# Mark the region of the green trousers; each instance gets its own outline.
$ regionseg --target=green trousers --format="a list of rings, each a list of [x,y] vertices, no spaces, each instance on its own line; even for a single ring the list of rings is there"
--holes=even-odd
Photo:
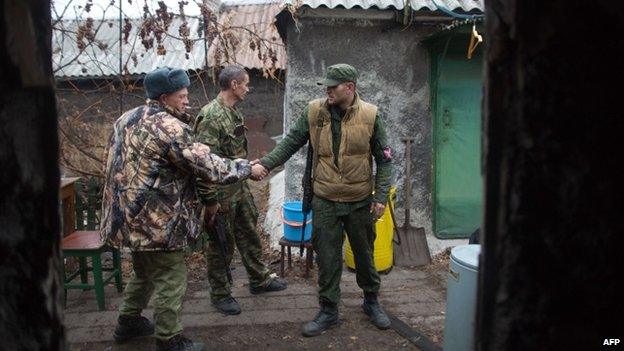
[[[242,184],[235,193],[221,204],[226,221],[226,233],[229,255],[227,259],[228,267],[231,263],[232,255],[236,246],[241,256],[242,262],[248,274],[250,286],[255,287],[265,286],[270,283],[269,270],[261,260],[262,256],[262,245],[256,227],[258,215],[251,192],[246,184]],[[205,228],[206,242],[205,240],[204,254],[207,265],[211,299],[215,301],[231,295],[231,287],[227,279],[226,268],[223,257],[219,249],[216,231],[213,226]]]
[[[380,277],[374,265],[373,258],[375,234],[373,221],[370,211],[370,203],[342,203],[330,201],[315,197],[312,202],[313,216],[313,224],[312,241],[314,249],[317,254],[319,271],[318,279],[319,291],[319,302],[337,305],[340,300],[340,282],[343,264],[342,251],[345,231],[348,237],[354,256],[357,284],[364,292],[377,293],[380,287]]]
[[[133,276],[125,288],[123,300],[120,309],[120,315],[140,315],[143,309],[145,309],[153,293],[154,295],[154,313],[155,335],[158,339],[166,340],[182,332],[182,326],[180,322],[180,313],[182,305],[182,298],[187,288],[187,274],[183,251],[152,251],[148,252],[132,252],[133,268]]]

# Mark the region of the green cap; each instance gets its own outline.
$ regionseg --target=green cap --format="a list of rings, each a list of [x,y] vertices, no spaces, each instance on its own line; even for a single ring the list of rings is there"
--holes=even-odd
[[[328,67],[324,79],[316,83],[319,85],[323,85],[331,87],[338,85],[345,82],[356,82],[358,74],[356,69],[350,65],[346,64],[336,64]]]

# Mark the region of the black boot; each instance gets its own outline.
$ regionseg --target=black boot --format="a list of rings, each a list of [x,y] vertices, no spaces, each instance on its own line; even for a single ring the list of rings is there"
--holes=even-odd
[[[385,312],[382,309],[377,299],[377,293],[365,293],[365,297],[364,302],[362,306],[365,313],[371,318],[371,322],[378,328],[384,330],[389,328],[391,323],[389,318]]]
[[[261,294],[261,293],[277,291],[283,290],[287,288],[287,282],[281,279],[273,278],[275,279],[271,279],[271,280],[267,286],[261,287],[254,287],[250,286],[250,293],[253,294]]]
[[[167,340],[156,340],[157,351],[202,351],[206,350],[204,343],[195,342],[185,337],[179,334]]]
[[[130,339],[152,335],[154,332],[154,325],[146,318],[139,315],[138,316],[130,315],[120,315],[118,318],[118,324],[114,332],[114,340],[117,342],[122,342]]]
[[[233,297],[229,296],[212,302],[212,303],[217,309],[226,315],[237,315],[241,313],[241,309],[237,301]]]
[[[304,324],[302,328],[302,335],[308,337],[320,335],[324,331],[337,324],[339,316],[337,306],[332,304],[326,303],[321,303],[321,307],[319,312],[313,320]]]

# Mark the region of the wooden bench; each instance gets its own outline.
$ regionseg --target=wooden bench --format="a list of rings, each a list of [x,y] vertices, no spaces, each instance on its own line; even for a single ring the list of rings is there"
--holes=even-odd
[[[75,271],[68,274],[63,270],[65,297],[68,289],[95,290],[96,298],[99,310],[105,310],[104,286],[110,283],[113,278],[118,291],[122,292],[121,259],[119,250],[109,247],[101,242],[99,231],[75,231],[62,239],[62,250],[63,258],[72,257],[76,257],[79,262],[79,268]],[[104,252],[112,252],[112,267],[103,267],[101,257]],[[89,283],[88,272],[92,272],[93,278],[93,283]],[[80,283],[72,283],[78,277],[80,277]],[[91,258],[91,265],[87,265],[87,258]],[[110,272],[109,276],[104,276],[103,272]]]
[[[99,205],[98,199],[99,195],[92,181],[88,182],[84,201],[82,196],[76,196],[76,184],[81,190],[83,187],[78,178],[62,178],[61,183],[61,198],[63,226],[63,237],[61,245],[63,259],[75,257],[78,263],[78,270],[71,272],[66,272],[65,264],[63,264],[62,276],[66,301],[67,289],[95,290],[97,305],[100,310],[105,310],[104,286],[108,284],[114,279],[118,291],[122,292],[121,259],[119,250],[109,247],[101,242],[99,231],[95,230],[97,226],[95,213]],[[109,251],[112,255],[112,267],[102,267],[102,255],[102,254]],[[89,271],[93,277],[93,283],[89,283]],[[73,283],[79,277],[81,283]],[[104,272],[110,272],[109,276],[104,276]],[[91,264],[86,261],[90,258]]]

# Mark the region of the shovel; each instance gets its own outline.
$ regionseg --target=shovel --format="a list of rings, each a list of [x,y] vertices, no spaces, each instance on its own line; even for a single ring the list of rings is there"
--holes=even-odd
[[[395,220],[392,204],[390,204],[390,210],[397,238],[394,242],[394,264],[400,267],[425,265],[431,263],[430,254],[425,234],[424,228],[420,227],[418,228],[411,226],[410,221],[411,185],[411,174],[410,170],[411,158],[411,148],[412,138],[403,138],[406,145],[405,159],[406,161],[406,174],[404,183],[405,199],[405,220],[402,227],[398,227]]]

